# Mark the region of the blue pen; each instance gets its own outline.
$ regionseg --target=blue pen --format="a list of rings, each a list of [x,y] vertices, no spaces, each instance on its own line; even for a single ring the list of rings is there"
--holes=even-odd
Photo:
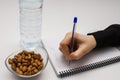
[[[77,21],[77,17],[74,17],[73,24],[74,22],[72,32],[72,36],[70,46],[70,53],[73,52],[74,46],[74,34]],[[68,60],[69,65],[70,65],[70,61]]]

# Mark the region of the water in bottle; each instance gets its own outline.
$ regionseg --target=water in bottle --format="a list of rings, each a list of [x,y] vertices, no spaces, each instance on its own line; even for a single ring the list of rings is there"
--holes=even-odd
[[[35,48],[42,45],[41,42],[41,28],[42,24],[41,26],[42,22],[42,12],[43,0],[19,0],[20,8],[20,43],[23,48]]]

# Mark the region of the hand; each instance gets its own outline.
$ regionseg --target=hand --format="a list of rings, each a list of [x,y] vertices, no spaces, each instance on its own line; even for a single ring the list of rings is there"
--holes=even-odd
[[[74,51],[70,53],[69,47],[71,42],[72,33],[70,32],[68,32],[65,37],[60,43],[60,47],[59,48],[61,51],[65,56],[67,60],[78,60],[88,53],[94,48],[95,48],[96,44],[96,41],[93,35],[86,35],[80,34],[75,32],[74,35],[74,48],[75,50]]]

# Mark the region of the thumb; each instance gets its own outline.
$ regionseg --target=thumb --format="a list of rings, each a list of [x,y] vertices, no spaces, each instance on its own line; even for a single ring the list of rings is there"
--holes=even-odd
[[[70,54],[69,58],[71,59],[69,60],[78,60],[83,57],[86,53],[85,48],[84,47],[80,47],[80,48]]]

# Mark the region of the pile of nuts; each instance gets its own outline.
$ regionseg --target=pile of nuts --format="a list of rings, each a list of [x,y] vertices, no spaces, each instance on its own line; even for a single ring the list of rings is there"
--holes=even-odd
[[[31,75],[35,74],[40,71],[43,67],[44,65],[43,60],[40,54],[38,54],[33,51],[29,51],[23,50],[24,51],[20,52],[12,58],[10,58],[9,57],[8,62],[11,66],[12,70],[13,70],[19,74],[24,75]]]

